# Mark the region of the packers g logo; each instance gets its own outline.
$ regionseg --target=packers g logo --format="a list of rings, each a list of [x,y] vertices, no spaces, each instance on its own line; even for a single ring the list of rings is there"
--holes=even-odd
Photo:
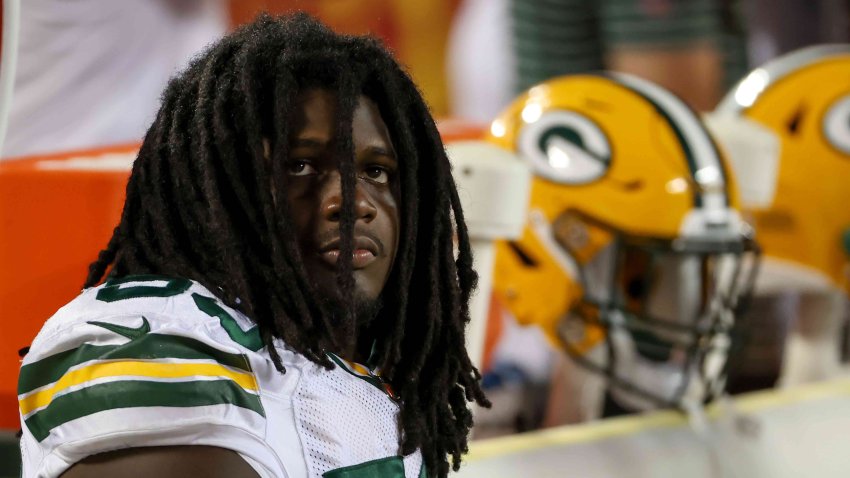
[[[519,134],[518,149],[537,174],[547,179],[558,183],[576,185],[584,184],[597,180],[607,172],[611,161],[611,146],[605,134],[594,122],[585,116],[571,111],[559,110],[547,112],[525,126]]]
[[[842,97],[829,108],[824,116],[823,123],[823,131],[828,143],[839,152],[845,155],[850,155],[850,95]]]

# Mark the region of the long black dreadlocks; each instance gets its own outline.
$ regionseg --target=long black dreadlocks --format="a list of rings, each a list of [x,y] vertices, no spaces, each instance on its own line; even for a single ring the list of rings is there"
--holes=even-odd
[[[338,35],[304,13],[276,19],[264,15],[215,44],[168,84],[156,119],[146,134],[128,184],[126,201],[121,220],[107,246],[91,266],[85,287],[97,285],[111,267],[110,276],[157,274],[190,278],[217,292],[224,302],[255,320],[276,366],[284,370],[271,341],[276,336],[312,361],[330,367],[325,351],[351,350],[357,325],[353,312],[344,317],[331,317],[320,302],[312,299],[314,290],[305,272],[285,201],[275,201],[274,188],[280,188],[288,152],[289,119],[297,93],[315,85],[335,91],[338,103],[337,141],[341,159],[343,210],[340,220],[341,258],[352,257],[355,175],[352,157],[351,123],[358,96],[363,94],[376,101],[400,160],[401,204],[401,235],[394,267],[383,294],[383,307],[372,333],[377,345],[373,355],[384,376],[402,398],[399,425],[401,432],[400,452],[405,455],[420,448],[429,473],[443,478],[449,472],[448,454],[456,471],[473,421],[466,402],[488,405],[479,385],[480,374],[469,360],[464,344],[470,294],[476,283],[469,240],[447,157],[432,117],[414,83],[378,41],[368,37]],[[352,298],[353,282],[350,259],[341,261],[338,283],[343,297]]]

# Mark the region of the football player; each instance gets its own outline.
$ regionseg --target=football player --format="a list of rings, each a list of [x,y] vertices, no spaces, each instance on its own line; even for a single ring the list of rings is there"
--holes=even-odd
[[[129,181],[124,212],[111,240],[91,267],[83,292],[46,322],[23,362],[19,383],[24,476],[55,477],[132,476],[393,477],[447,476],[450,459],[457,470],[472,421],[468,401],[488,405],[463,343],[470,295],[476,282],[467,232],[446,154],[428,109],[410,78],[377,41],[368,37],[340,36],[301,13],[281,20],[263,16],[212,46],[167,86],[159,111],[143,142]]]

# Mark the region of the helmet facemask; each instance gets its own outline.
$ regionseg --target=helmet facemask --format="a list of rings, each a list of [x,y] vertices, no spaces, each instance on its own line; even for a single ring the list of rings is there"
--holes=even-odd
[[[686,408],[712,400],[722,392],[725,384],[725,367],[734,320],[751,292],[759,257],[756,243],[743,234],[730,239],[680,237],[673,240],[653,239],[631,236],[574,211],[567,211],[553,222],[552,233],[558,246],[575,264],[576,278],[584,293],[560,322],[559,334],[563,347],[578,363],[608,378],[610,395],[622,406],[635,410],[662,407]],[[600,337],[594,346],[603,350],[590,351],[588,336]]]

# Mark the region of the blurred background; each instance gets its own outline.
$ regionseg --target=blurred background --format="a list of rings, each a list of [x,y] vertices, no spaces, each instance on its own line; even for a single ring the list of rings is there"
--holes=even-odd
[[[493,122],[519,97],[537,84],[565,75],[613,71],[644,78],[677,96],[699,115],[713,113],[727,94],[734,96],[739,82],[770,61],[811,45],[850,43],[850,0],[233,0],[2,0],[2,42],[0,46],[0,358],[0,459],[0,476],[15,476],[16,432],[19,426],[15,388],[20,357],[45,320],[78,293],[89,265],[106,243],[121,212],[125,182],[140,141],[158,109],[159,96],[167,81],[210,43],[264,11],[277,15],[300,9],[317,16],[338,32],[379,36],[414,77],[438,121],[447,146],[460,141],[491,141],[499,135]],[[757,243],[761,227],[769,232],[761,255],[800,266],[766,285],[759,281],[745,308],[736,308],[722,394],[787,389],[815,382],[832,384],[805,397],[840,397],[844,407],[850,394],[845,378],[850,351],[845,263],[849,242],[850,171],[840,166],[797,166],[809,188],[786,194],[805,207],[798,214],[816,217],[817,240],[800,232],[788,245],[774,245],[769,238],[771,223],[794,220],[748,200],[746,192],[785,165],[786,133],[778,133],[780,139],[766,142],[762,150],[784,146],[770,167],[746,169],[730,150],[731,187],[740,188],[742,218],[754,228]],[[479,360],[494,409],[477,411],[475,440],[567,426],[580,431],[473,449],[473,463],[523,450],[590,442],[612,436],[640,436],[673,423],[657,417],[614,433],[572,426],[613,416],[670,407],[629,405],[604,391],[604,377],[595,380],[550,336],[544,325],[519,317],[497,276],[478,325],[483,338]],[[813,91],[825,84],[839,100],[850,93],[850,69],[823,74],[805,85]],[[713,132],[724,149],[742,141],[741,128],[719,121]],[[780,248],[830,250],[832,270]],[[850,161],[850,150],[831,148],[837,162]],[[806,400],[799,398],[764,399],[757,403],[801,403]],[[611,476],[671,476],[644,470],[645,475],[612,472]],[[499,461],[503,477],[519,472]],[[808,146],[797,155],[817,155],[818,146]],[[694,417],[675,426],[692,431]],[[845,130],[850,129],[850,116],[840,109]],[[845,420],[829,432],[850,430]],[[689,461],[702,469],[713,469],[698,459]],[[786,193],[771,185],[778,202]],[[793,92],[805,100],[807,92],[798,86]],[[721,471],[704,476],[738,476]],[[496,476],[492,468],[477,476]],[[611,128],[629,129],[628,121]],[[608,476],[589,471],[584,476]]]

